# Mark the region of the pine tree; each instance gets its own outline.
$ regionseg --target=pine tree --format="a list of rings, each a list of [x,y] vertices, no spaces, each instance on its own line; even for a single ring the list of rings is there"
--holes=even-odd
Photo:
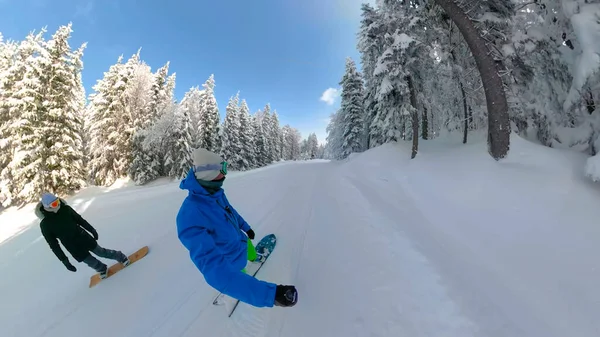
[[[231,97],[226,108],[226,114],[223,125],[222,138],[222,144],[221,155],[225,161],[227,161],[231,166],[232,170],[238,170],[245,165],[242,155],[242,145],[240,142],[240,135],[241,123],[239,109],[240,111],[239,102],[239,91],[236,95]]]
[[[363,104],[364,100],[363,89],[363,83],[360,74],[356,68],[354,61],[350,58],[346,58],[346,71],[340,83],[342,87],[341,100],[341,115],[343,119],[344,130],[342,135],[343,139],[341,153],[342,159],[354,152],[359,152],[363,151],[362,143],[363,127]]]
[[[23,202],[30,198],[38,191],[43,190],[43,182],[44,162],[42,156],[44,149],[42,142],[43,135],[35,130],[41,125],[42,115],[41,107],[43,100],[41,96],[42,86],[40,79],[42,71],[42,58],[47,57],[43,36],[45,29],[36,35],[30,33],[25,40],[20,43],[17,49],[13,64],[5,73],[4,85],[7,89],[3,96],[2,108],[5,114],[7,121],[2,130],[4,140],[10,150],[10,160],[2,172],[3,188],[2,193],[6,204]]]
[[[317,137],[315,133],[310,133],[307,139],[307,154],[308,158],[313,159],[317,158],[317,153],[319,145]]]
[[[240,122],[239,142],[241,146],[241,161],[238,165],[240,170],[247,170],[253,168],[255,165],[255,160],[256,156],[255,149],[253,145],[255,142],[255,132],[249,111],[249,108],[245,99],[242,99],[239,112]]]
[[[254,126],[255,134],[255,168],[262,167],[270,164],[269,158],[268,147],[268,142],[266,134],[262,121],[264,118],[263,111],[262,113],[260,110],[253,115],[252,122]]]
[[[374,75],[377,64],[377,60],[383,51],[384,45],[384,32],[386,27],[380,13],[375,10],[370,4],[362,4],[361,8],[362,12],[362,17],[360,29],[358,35],[358,49],[361,54],[361,58],[365,83],[364,120],[364,144],[365,148],[371,148],[382,143],[374,144],[371,143],[372,139],[370,128],[376,115],[380,113],[378,109],[377,90],[382,79]]]
[[[146,142],[146,130],[139,130],[133,135],[132,144],[132,151],[133,157],[131,165],[128,171],[130,178],[134,181],[136,185],[142,185],[159,177],[160,173],[158,170],[160,166],[157,156],[153,155],[152,149],[145,146]]]
[[[45,154],[45,167],[47,172],[43,186],[45,190],[61,195],[66,195],[85,186],[85,168],[83,164],[83,142],[82,138],[83,124],[83,114],[85,98],[85,93],[81,79],[81,72],[83,65],[81,58],[85,47],[85,43],[75,52],[71,51],[68,41],[72,31],[71,24],[68,25],[60,27],[47,45],[48,55],[48,63],[43,65],[42,85],[46,88],[44,95],[45,107],[45,123],[39,131],[44,133],[44,142],[47,147]],[[30,200],[35,200],[40,194],[30,196]]]
[[[328,135],[327,136],[326,157],[337,160],[342,158],[343,133],[344,124],[343,123],[343,116],[341,110],[339,110],[330,116],[330,121],[327,126],[326,130]]]
[[[149,103],[149,109],[150,119],[154,121],[158,120],[168,104],[171,101],[173,88],[168,88],[168,72],[170,63],[168,61],[164,66],[158,69],[154,76],[154,82],[151,89],[151,99]]]
[[[180,179],[186,176],[192,164],[192,138],[190,132],[191,127],[190,118],[186,109],[178,108],[174,106],[175,114],[174,121],[174,125],[169,136],[169,147],[166,152],[165,157],[166,157],[165,164],[169,168],[168,176]]]
[[[90,131],[91,135],[90,144],[90,151],[91,155],[89,171],[90,177],[95,184],[106,186],[113,184],[116,180],[128,173],[130,168],[129,155],[133,148],[129,132],[130,128],[129,119],[125,112],[124,102],[120,99],[125,89],[125,85],[123,81],[124,67],[121,55],[115,64],[111,66],[104,76],[93,88],[95,92],[90,95]]]
[[[180,104],[181,107],[190,118],[190,132],[192,139],[192,146],[194,147],[198,146],[200,130],[198,129],[200,120],[200,116],[202,99],[202,92],[197,86],[189,89],[185,94]]]
[[[11,109],[10,98],[14,93],[14,88],[15,82],[19,80],[22,75],[20,68],[24,67],[25,61],[31,54],[33,48],[23,48],[25,41],[19,44],[11,41],[4,42],[0,33],[0,203],[5,206],[10,205],[13,201],[14,183],[12,177],[12,171],[9,166],[13,158],[13,154],[17,140],[14,122],[17,116],[14,109]],[[17,64],[22,64],[18,68]]]
[[[216,99],[214,93],[215,84],[214,75],[211,75],[207,81],[203,85],[200,115],[198,128],[199,132],[198,146],[206,149],[210,151],[220,151],[221,147],[220,140],[218,136],[220,129],[220,116]]]
[[[270,117],[270,123],[271,121],[270,130],[271,134],[270,135],[272,157],[274,161],[278,161],[282,159],[282,133],[279,122],[279,118],[276,110],[275,109]]]
[[[264,166],[271,164],[275,159],[274,153],[276,153],[274,135],[275,135],[274,124],[272,120],[271,109],[270,104],[266,104],[263,111],[258,115],[261,126],[261,131],[263,132],[264,140],[264,156],[262,159]]]

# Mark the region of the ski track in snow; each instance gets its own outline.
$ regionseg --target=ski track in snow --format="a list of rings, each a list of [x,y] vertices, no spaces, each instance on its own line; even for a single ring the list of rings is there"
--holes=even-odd
[[[426,172],[408,177],[413,161],[391,157],[380,163],[377,150],[337,164],[324,161],[280,164],[255,171],[231,175],[224,183],[228,199],[253,228],[258,239],[271,232],[278,236],[277,248],[255,277],[272,283],[296,285],[300,300],[294,308],[255,308],[241,302],[230,319],[225,306],[211,305],[218,292],[207,285],[176,237],[175,217],[185,194],[175,182],[142,188],[134,187],[97,194],[85,193],[68,201],[99,231],[101,246],[130,253],[144,245],[151,247],[148,256],[89,290],[88,283],[93,271],[83,263],[73,263],[79,270],[72,274],[57,260],[39,233],[38,223],[0,244],[0,335],[14,337],[92,337],[109,335],[121,337],[192,337],[201,336],[228,337],[373,336],[423,337],[526,336],[530,337],[596,336],[600,326],[590,319],[598,310],[599,293],[589,291],[600,279],[596,270],[586,271],[595,250],[591,240],[599,231],[582,227],[571,233],[552,222],[553,215],[534,210],[549,229],[522,226],[505,233],[502,228],[477,227],[460,206],[466,199],[477,198],[475,193],[458,193],[455,205],[444,194],[452,195],[457,186],[435,175],[435,165],[421,167]],[[548,235],[559,230],[567,240],[580,243],[566,248]],[[573,254],[578,249],[589,254],[581,260],[558,260],[560,254]],[[592,191],[584,203],[572,205],[580,215],[594,203]],[[492,216],[504,217],[503,210],[472,210],[478,220],[487,212]],[[544,184],[543,175],[527,172],[537,184]],[[551,273],[553,262],[568,273]],[[537,245],[522,256],[526,245]],[[532,228],[540,233],[535,237],[528,233]],[[502,244],[514,247],[514,254]]]

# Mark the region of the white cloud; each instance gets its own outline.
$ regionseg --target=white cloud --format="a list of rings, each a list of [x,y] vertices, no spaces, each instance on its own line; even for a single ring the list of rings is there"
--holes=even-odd
[[[339,93],[338,89],[334,88],[327,88],[323,93],[320,99],[320,100],[325,102],[329,105],[333,105],[334,103],[338,96],[339,98]]]

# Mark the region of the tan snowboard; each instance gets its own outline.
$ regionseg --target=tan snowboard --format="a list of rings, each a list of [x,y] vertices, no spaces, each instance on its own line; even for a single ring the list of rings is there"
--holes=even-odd
[[[144,246],[137,251],[130,255],[129,256],[130,263],[129,266],[139,260],[146,256],[149,250],[148,246]],[[113,265],[108,268],[107,278],[115,274],[126,267],[120,262]],[[97,285],[101,280],[99,272],[91,277],[89,286],[90,288]]]

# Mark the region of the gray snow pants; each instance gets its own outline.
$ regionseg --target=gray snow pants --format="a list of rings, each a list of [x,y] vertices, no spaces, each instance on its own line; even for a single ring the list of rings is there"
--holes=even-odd
[[[104,248],[98,245],[90,251],[100,257],[106,258],[118,261],[118,262],[122,262],[126,260],[127,256],[120,251],[113,250]],[[107,266],[103,263],[90,254],[82,261],[90,267],[95,270],[99,272],[106,270]]]

